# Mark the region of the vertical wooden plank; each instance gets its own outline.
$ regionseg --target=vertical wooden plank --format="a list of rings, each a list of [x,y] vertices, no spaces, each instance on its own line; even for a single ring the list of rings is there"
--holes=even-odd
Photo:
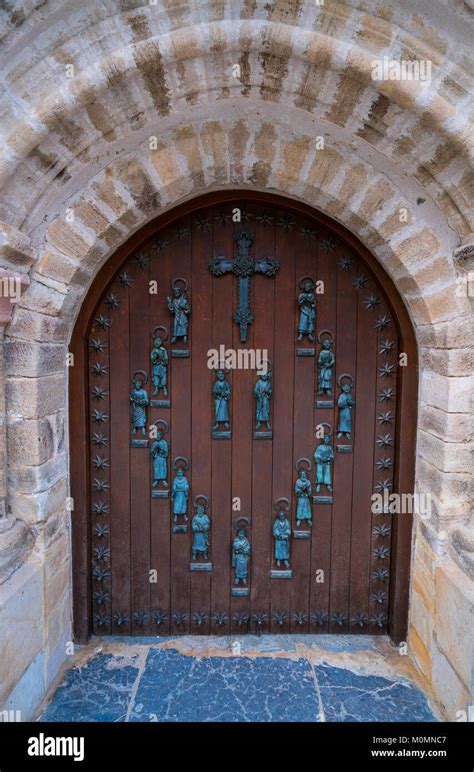
[[[208,383],[205,394],[208,420],[205,429],[209,444],[209,454],[212,460],[212,472],[211,495],[213,511],[213,569],[211,577],[211,600],[212,632],[217,634],[229,631],[231,610],[230,598],[231,588],[231,575],[230,548],[232,529],[232,508],[231,495],[233,460],[233,448],[239,421],[236,401],[239,397],[236,378],[238,374],[234,371],[226,373],[226,379],[232,389],[229,410],[231,431],[232,435],[231,439],[211,439],[211,426],[214,421],[214,411],[211,390],[216,378],[216,372],[208,370]],[[211,334],[209,348],[219,349],[221,345],[226,349],[233,346],[233,293],[235,278],[231,273],[220,277],[211,277],[208,268],[210,258],[222,256],[233,258],[235,251],[231,218],[231,206],[227,205],[210,211],[213,224],[211,248],[206,252],[204,269],[208,273],[212,295],[212,317],[208,330]],[[228,219],[222,220],[219,216],[220,210],[228,214]],[[218,625],[218,619],[224,623]]]
[[[211,521],[209,536],[210,549],[208,557],[213,566],[213,571],[219,571],[219,562],[215,556],[215,542],[219,529],[219,510],[214,501],[211,480],[211,372],[207,366],[207,355],[212,343],[212,281],[208,266],[212,253],[212,214],[210,210],[201,210],[194,215],[192,221],[192,274],[193,296],[192,358],[192,405],[189,409],[192,413],[192,499],[201,494],[208,497],[210,504],[208,511]],[[190,628],[193,634],[210,632],[211,596],[211,574],[207,572],[191,571],[190,576],[191,624]],[[189,576],[189,567],[193,534],[190,532],[188,563],[186,569]]]
[[[315,359],[310,357],[295,356],[294,403],[294,442],[292,506],[294,529],[300,531],[309,530],[309,526],[305,524],[297,528],[296,523],[297,500],[294,491],[294,484],[298,476],[294,467],[296,460],[306,457],[310,459],[314,470],[312,455],[314,451],[314,426],[313,422],[315,393]],[[312,525],[309,539],[293,539],[293,577],[291,581],[291,632],[308,632],[310,622],[311,541],[315,538],[315,512],[313,507]],[[297,247],[294,251],[295,269],[295,283],[291,300],[297,320],[299,315],[296,309],[295,300],[301,279],[305,277],[316,279],[316,232],[311,222],[304,219],[298,221]],[[295,340],[294,348],[298,347]]]
[[[136,448],[130,447],[130,507],[131,523],[130,527],[131,585],[131,601],[132,615],[131,632],[135,635],[142,635],[150,633],[150,583],[149,579],[150,557],[150,447],[142,447]],[[144,370],[149,377],[146,386],[150,399],[152,390],[150,374],[149,345],[151,324],[150,313],[150,299],[148,279],[148,271],[137,272],[130,299],[129,326],[130,330],[129,367],[130,379],[137,370]],[[140,439],[148,439],[148,432],[144,435],[136,433],[135,438]],[[151,415],[150,407],[148,408],[148,425]]]
[[[131,288],[120,293],[120,306],[106,315],[111,318],[110,338],[111,342],[109,363],[110,375],[110,435],[107,447],[110,457],[111,504],[110,513],[112,580],[112,633],[128,635],[131,629],[131,608],[130,597],[131,569],[130,550],[131,528],[130,485],[130,409],[129,394],[133,387],[128,365],[129,359],[129,301],[133,286],[133,282]],[[137,268],[127,266],[125,269],[134,283]]]
[[[275,213],[275,254],[281,266],[274,280],[274,351],[273,356],[275,377],[273,381],[273,427],[274,431],[273,447],[272,504],[279,498],[284,497],[290,499],[290,510],[288,518],[294,528],[294,511],[292,490],[294,462],[293,443],[293,401],[292,396],[294,385],[295,359],[295,262],[293,257],[294,239],[294,217],[290,211],[278,208]],[[271,584],[271,628],[273,632],[290,632],[290,591],[292,579],[272,579]],[[294,538],[290,539],[290,567],[294,559]],[[274,545],[271,540],[272,563],[276,569],[274,558]],[[272,508],[272,520],[276,517]]]

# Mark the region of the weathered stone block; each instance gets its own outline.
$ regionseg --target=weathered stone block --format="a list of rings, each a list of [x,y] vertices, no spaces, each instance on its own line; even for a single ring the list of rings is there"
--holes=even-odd
[[[67,353],[64,345],[43,343],[29,342],[12,338],[5,338],[5,365],[7,375],[26,376],[35,377],[55,373],[63,373]]]
[[[469,707],[472,703],[472,696],[444,654],[439,650],[437,646],[434,646],[432,652],[432,686],[435,696],[439,703],[448,721],[454,721],[459,720],[459,712],[463,711],[466,716]]]
[[[436,569],[435,580],[436,613],[435,623],[438,646],[468,690],[474,690],[474,584],[451,560],[448,564],[440,566]]]
[[[7,450],[9,459],[12,464],[20,465],[27,462],[33,465],[42,464],[52,456],[54,449],[53,427],[49,418],[26,420],[12,420],[8,421],[7,440]]]
[[[6,382],[6,397],[9,415],[20,415],[25,418],[40,418],[55,413],[64,407],[65,391],[65,380],[64,373],[34,378],[8,378]]]

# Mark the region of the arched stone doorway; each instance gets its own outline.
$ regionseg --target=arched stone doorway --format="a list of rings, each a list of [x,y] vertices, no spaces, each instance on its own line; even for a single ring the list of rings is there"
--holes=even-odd
[[[71,492],[76,506],[73,524],[75,635],[81,641],[90,634],[209,633],[252,630],[254,626],[275,632],[387,632],[398,642],[406,635],[410,554],[411,514],[376,513],[371,510],[372,493],[413,492],[417,381],[416,344],[409,317],[395,287],[376,260],[347,230],[305,205],[270,194],[226,191],[206,195],[173,209],[140,230],[106,263],[92,284],[75,325],[71,348],[75,358],[70,380]],[[222,344],[225,349],[267,349],[272,364],[270,409],[256,432],[255,370],[234,370],[225,377],[231,388],[229,427],[219,424],[212,432],[213,410],[211,391],[215,376],[208,367],[207,351]],[[191,309],[189,339],[163,343],[165,364],[154,369],[150,359],[154,336],[167,337],[173,325],[166,299],[176,277],[186,278]],[[250,299],[237,289],[243,274],[223,276],[208,267],[213,256],[235,259],[240,249],[258,262],[273,254],[271,277],[250,277]],[[192,504],[197,494],[208,496],[210,521],[205,554],[193,553]],[[177,474],[172,459],[185,456],[190,487],[184,512],[174,515],[168,492]],[[231,549],[238,517],[248,517],[245,534],[251,555],[244,562],[246,576],[238,582]],[[316,302],[315,332],[301,319],[296,298],[305,288],[304,276],[319,284],[309,288]],[[275,553],[273,530],[275,501],[284,497],[289,501],[285,545]],[[141,371],[138,390],[148,403],[139,409],[138,432],[131,434],[130,403],[132,372]],[[303,457],[311,462],[309,498],[298,506],[296,463]],[[161,418],[166,460],[153,464],[156,435],[148,435],[149,426]],[[347,381],[356,406],[346,427],[337,403]],[[252,309],[246,332],[233,321],[234,305]],[[314,454],[318,445],[327,444],[332,450],[325,470]],[[333,436],[326,442],[314,430],[323,425]],[[325,374],[319,354],[328,338]],[[406,354],[408,367],[398,367],[400,354]]]

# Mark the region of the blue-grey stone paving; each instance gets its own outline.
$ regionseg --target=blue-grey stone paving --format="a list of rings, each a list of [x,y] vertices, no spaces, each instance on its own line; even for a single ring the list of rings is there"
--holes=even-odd
[[[38,721],[183,722],[294,722],[437,721],[423,692],[408,679],[358,673],[351,669],[289,656],[290,642],[280,650],[279,656],[247,656],[243,645],[238,656],[199,656],[181,653],[173,648],[157,648],[155,638],[155,647],[148,646],[142,658],[132,652],[130,656],[96,653],[81,666],[70,667]],[[267,645],[261,650],[268,652],[272,647]]]

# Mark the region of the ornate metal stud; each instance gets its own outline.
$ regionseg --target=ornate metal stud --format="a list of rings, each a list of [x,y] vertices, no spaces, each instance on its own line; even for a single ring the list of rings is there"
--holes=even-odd
[[[139,430],[143,436],[146,434],[147,416],[149,401],[148,391],[144,388],[148,381],[148,376],[144,371],[138,370],[133,374],[132,381],[134,387],[129,396],[129,401],[131,405],[131,432],[134,436]]]
[[[391,434],[386,434],[384,435],[379,435],[376,441],[376,444],[381,447],[388,447],[393,445],[393,438]]]
[[[370,618],[370,624],[377,627],[381,628],[385,627],[387,622],[387,618],[386,614],[382,613],[377,613],[379,614],[372,615]]]
[[[371,602],[377,603],[380,604],[384,604],[387,598],[387,596],[386,592],[382,591],[376,591],[371,594],[370,598]]]
[[[379,330],[380,331],[385,329],[391,325],[391,320],[389,319],[391,318],[386,315],[383,316],[378,318],[377,319],[374,324],[375,328]]]
[[[219,612],[215,612],[212,616],[212,619],[213,623],[220,627],[225,626],[227,625],[229,621],[229,617],[227,613],[217,611]]]
[[[104,410],[94,409],[92,412],[92,418],[95,423],[107,423],[109,419],[108,413]]]
[[[143,252],[138,252],[134,259],[137,265],[141,270],[143,270],[148,266],[150,262],[150,259],[149,255],[148,255]]]
[[[98,627],[107,626],[110,622],[110,617],[104,612],[100,612],[95,614],[94,615],[94,620],[96,624]]]
[[[93,504],[92,509],[95,514],[100,516],[101,515],[107,515],[109,512],[109,505],[104,502],[97,502]]]
[[[394,371],[395,369],[395,365],[387,362],[380,368],[378,368],[379,377],[383,377],[385,378],[393,376]]]
[[[197,611],[192,614],[192,619],[193,623],[199,626],[206,624],[209,618],[207,613],[203,611]]]
[[[358,276],[353,280],[353,286],[358,290],[366,287],[368,280],[367,276],[364,274],[362,274]]]
[[[105,580],[112,575],[110,569],[97,567],[94,567],[92,573],[93,577],[96,581],[101,582],[105,581]]]
[[[379,353],[382,355],[386,354],[385,355],[389,354],[394,350],[395,346],[395,342],[387,339],[383,341],[379,347]]]
[[[198,217],[195,221],[195,225],[197,230],[201,232],[204,232],[209,231],[210,227],[210,221],[208,218],[204,217]]]
[[[96,455],[94,459],[92,459],[92,464],[96,469],[103,470],[109,468],[110,466],[109,460],[107,458]]]
[[[223,210],[219,210],[216,215],[214,219],[216,223],[221,225],[223,226],[229,224],[231,221],[231,214]]]
[[[287,612],[285,611],[276,611],[272,613],[272,618],[275,624],[276,625],[281,627],[285,625],[288,621],[289,620],[289,616]]]
[[[389,570],[384,568],[381,568],[371,572],[371,578],[377,581],[385,582],[389,577]]]
[[[368,616],[365,614],[358,612],[352,616],[351,621],[352,625],[358,627],[362,628],[368,624]]]
[[[388,547],[376,547],[373,551],[373,556],[380,560],[385,560],[388,558],[389,554],[390,551]]]
[[[307,623],[309,618],[307,613],[303,612],[295,612],[291,614],[292,620],[292,621],[299,626],[303,626]]]
[[[233,623],[234,623],[239,627],[243,627],[247,625],[249,621],[249,617],[248,613],[244,612],[237,612],[233,614],[232,619]]]
[[[381,390],[378,396],[379,400],[381,402],[394,400],[393,399],[395,395],[395,389],[393,388],[386,388]]]
[[[117,625],[120,626],[127,624],[129,620],[129,616],[127,614],[120,612],[115,612],[114,616],[114,620]]]
[[[134,279],[126,272],[124,272],[120,274],[118,279],[120,283],[123,288],[129,288],[132,286]]]
[[[132,619],[133,623],[139,626],[142,626],[146,624],[149,618],[149,616],[147,612],[143,611],[138,611],[140,612],[133,612],[132,617]]]
[[[244,207],[240,209],[240,221],[243,222],[250,222],[252,221],[254,216],[253,213],[248,210]]]
[[[108,441],[108,437],[104,434],[100,432],[95,432],[92,436],[92,443],[98,446],[103,446],[108,445],[109,439]]]
[[[372,294],[366,298],[364,302],[364,304],[367,310],[375,310],[380,304],[380,298],[373,294]]]
[[[157,429],[155,438],[151,444],[150,453],[152,460],[153,470],[152,497],[168,497],[168,467],[169,445],[163,435],[169,431],[169,423],[164,419],[158,419],[153,422],[152,426],[163,426],[163,429]],[[160,490],[160,481],[162,486],[162,490]]]
[[[112,323],[111,320],[104,316],[105,315],[99,314],[94,320],[95,323],[100,329],[105,330],[106,328],[110,328]]]
[[[334,240],[330,239],[326,239],[321,241],[326,253],[333,252],[336,246],[336,242]]]
[[[105,296],[105,302],[108,307],[112,310],[119,308],[120,304],[120,299],[119,297],[116,293],[110,292]]]
[[[106,592],[101,589],[97,591],[93,592],[93,599],[96,603],[98,605],[103,605],[107,603],[111,600],[111,596],[110,593]]]
[[[264,226],[271,225],[273,221],[273,217],[269,211],[265,210],[261,212],[256,214],[255,219],[256,222]]]
[[[385,479],[377,482],[375,486],[375,491],[380,493],[386,490],[390,490],[393,486],[391,480],[388,478]]]
[[[181,224],[180,223],[175,230],[175,236],[177,240],[183,240],[187,238],[189,234],[189,229],[188,227]]]
[[[106,349],[107,347],[106,343],[99,339],[91,339],[89,346],[97,352],[99,353],[103,353]]]
[[[348,623],[348,618],[346,614],[342,612],[338,612],[331,615],[331,623],[341,627]]]
[[[97,491],[106,491],[104,490],[110,489],[110,484],[105,480],[103,481],[96,478],[95,477],[92,487]]]
[[[309,240],[314,240],[316,237],[316,231],[310,227],[308,226],[303,226],[299,228],[299,234],[303,237]]]
[[[94,532],[97,537],[100,538],[105,538],[109,533],[109,527],[106,525],[104,525],[97,523],[94,528]]]
[[[277,226],[281,228],[283,231],[287,232],[293,229],[296,223],[291,217],[285,215],[278,218],[277,222]]]
[[[94,546],[92,551],[95,559],[101,562],[108,562],[110,555],[110,549],[106,546]]]
[[[378,422],[382,425],[390,423],[392,423],[394,419],[394,417],[391,411],[389,411],[382,413],[378,414],[377,418]]]
[[[158,611],[153,612],[153,622],[158,626],[164,625],[169,618],[169,613],[160,609],[156,610]]]
[[[186,624],[188,618],[188,614],[184,612],[180,611],[176,611],[172,613],[171,618],[172,622],[178,627],[182,626]]]
[[[311,622],[315,625],[321,627],[325,626],[328,621],[329,617],[327,613],[323,612],[313,612],[311,615]]]
[[[97,401],[104,400],[108,393],[105,388],[98,386],[94,386],[91,391],[91,397],[92,399],[96,399]]]
[[[347,271],[350,270],[353,264],[353,259],[349,256],[344,256],[338,261],[339,270],[343,271]]]
[[[376,464],[377,469],[382,470],[387,470],[391,468],[393,464],[392,459],[388,457],[385,457],[377,459]]]
[[[161,254],[163,254],[163,253],[169,245],[169,241],[165,239],[161,238],[157,239],[155,239],[152,243],[152,247],[153,249]]]
[[[254,612],[251,616],[252,623],[256,630],[257,635],[260,635],[261,629],[265,624],[269,617],[268,613],[262,612]]]
[[[108,370],[107,367],[104,366],[98,362],[94,363],[91,367],[91,372],[95,375],[101,377],[107,374]]]

